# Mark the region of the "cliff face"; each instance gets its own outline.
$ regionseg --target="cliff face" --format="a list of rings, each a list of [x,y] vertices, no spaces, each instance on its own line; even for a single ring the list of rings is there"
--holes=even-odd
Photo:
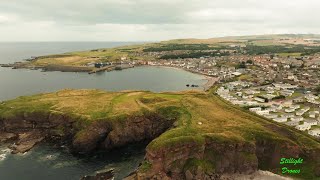
[[[28,148],[24,148],[20,151],[18,150],[15,152],[23,152],[27,151],[43,139],[38,137],[44,137],[48,140],[53,140],[60,143],[61,141],[68,142],[72,151],[75,153],[86,154],[98,149],[103,150],[107,150],[116,147],[120,147],[131,143],[145,141],[150,141],[158,136],[172,126],[174,119],[168,119],[156,113],[148,113],[144,115],[136,116],[129,116],[122,119],[95,121],[89,124],[79,122],[79,117],[68,116],[60,113],[38,112],[34,112],[32,113],[24,113],[8,118],[1,118],[0,122],[2,133],[12,133],[20,138],[15,142],[30,141],[34,141],[38,139],[35,143],[31,143]],[[28,146],[24,144],[23,146]]]
[[[116,147],[120,147],[131,143],[145,141],[150,141],[158,136],[172,126],[174,120],[167,119],[160,115],[156,113],[150,113],[140,116],[128,116],[121,120],[111,121],[107,121],[97,122],[92,124],[86,128],[77,135],[75,137],[72,144],[73,150],[80,153],[88,153],[98,148],[108,150]]]
[[[60,113],[56,113],[48,111],[35,111],[31,113],[29,113],[23,112],[15,114],[14,116],[3,118],[3,116],[0,120],[0,124],[2,124],[2,130],[9,132],[13,132],[15,131],[19,132],[28,131],[35,129],[44,130],[49,130],[60,125],[61,126],[67,126],[73,123],[76,119],[73,119],[65,114]]]
[[[130,117],[125,120],[123,124],[119,125],[114,124],[112,129],[106,138],[103,143],[104,147],[108,149],[125,145],[132,142],[137,142],[147,140],[149,141],[157,137],[171,127],[175,120],[176,119],[167,119],[161,115],[154,113],[149,113],[148,115],[135,117]]]
[[[149,168],[145,169],[141,166],[138,171],[127,177],[127,180],[132,179],[190,179],[219,179],[225,174],[251,174],[260,169],[271,171],[275,173],[281,174],[281,167],[278,161],[283,157],[289,157],[296,158],[303,157],[306,163],[304,165],[306,170],[310,170],[316,176],[320,177],[318,172],[320,165],[319,155],[315,155],[320,152],[309,152],[295,144],[288,142],[278,142],[273,139],[257,140],[255,144],[243,142],[233,142],[227,141],[223,142],[213,141],[209,139],[206,139],[205,143],[200,145],[197,143],[193,143],[181,144],[167,148],[155,149],[147,148],[147,152],[144,160],[150,164]],[[314,166],[308,166],[311,164],[317,164]]]
[[[165,149],[161,149],[157,151],[147,149],[146,160],[152,164],[152,169],[142,176],[146,178],[152,177],[158,179],[166,178],[173,179],[194,179],[217,178],[222,174],[227,173],[235,173],[239,172],[247,174],[252,173],[258,169],[258,161],[254,154],[255,147],[249,144],[236,143],[234,144],[209,142],[209,141],[202,145],[196,144],[183,144]]]
[[[75,134],[75,128],[72,126],[76,119],[60,113],[49,112],[43,111],[37,111],[30,113],[18,113],[14,116],[6,117],[1,117],[0,120],[1,129],[0,133],[7,134],[11,134],[16,138],[7,138],[3,141],[13,142],[15,143],[9,147],[13,149],[13,153],[23,153],[30,150],[33,146],[45,139],[55,140],[57,142],[61,143],[68,140],[69,137]],[[61,131],[57,132],[59,128]]]

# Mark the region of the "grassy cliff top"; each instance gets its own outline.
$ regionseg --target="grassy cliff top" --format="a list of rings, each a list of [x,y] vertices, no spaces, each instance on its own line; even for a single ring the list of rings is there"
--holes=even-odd
[[[149,145],[150,148],[157,148],[160,146],[168,146],[181,140],[202,141],[204,137],[220,138],[238,141],[252,141],[258,137],[267,137],[291,142],[304,147],[313,148],[315,147],[320,148],[320,143],[306,134],[297,131],[288,127],[268,121],[248,112],[243,111],[225,102],[212,92],[207,94],[195,91],[189,91],[177,93],[155,93],[144,91],[136,91],[108,92],[100,90],[63,90],[53,93],[49,93],[30,96],[25,96],[12,100],[4,102],[0,104],[0,118],[10,118],[21,114],[37,112],[55,112],[77,116],[89,123],[94,121],[115,119],[127,116],[136,116],[141,115],[145,112],[159,112],[166,116],[172,116],[178,119],[176,123],[176,127],[166,132]],[[270,128],[273,125],[280,128]]]

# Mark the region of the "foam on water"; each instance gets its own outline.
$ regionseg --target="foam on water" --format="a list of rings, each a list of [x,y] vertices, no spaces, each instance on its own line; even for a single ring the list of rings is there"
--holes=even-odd
[[[6,159],[7,155],[11,153],[11,150],[8,148],[4,148],[6,149],[0,149],[0,161],[4,161]]]

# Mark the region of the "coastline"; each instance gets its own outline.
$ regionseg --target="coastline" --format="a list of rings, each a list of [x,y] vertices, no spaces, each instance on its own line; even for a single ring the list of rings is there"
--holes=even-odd
[[[195,74],[197,74],[205,77],[204,78],[203,80],[207,80],[208,81],[200,86],[204,88],[204,91],[206,91],[212,87],[215,83],[219,81],[219,78],[218,77],[214,77],[204,74],[203,74],[199,72],[192,71],[184,68],[175,67],[171,66],[159,65],[141,65],[144,66],[148,67],[149,66],[154,67],[169,68],[179,70],[181,70]]]

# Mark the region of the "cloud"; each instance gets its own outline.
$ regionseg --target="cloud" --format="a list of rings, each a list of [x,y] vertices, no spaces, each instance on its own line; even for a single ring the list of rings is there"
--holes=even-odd
[[[320,23],[316,17],[320,17],[320,13],[317,9],[320,5],[319,0],[308,0],[307,2],[303,0],[270,0],[266,1],[250,0],[163,0],[156,1],[144,0],[79,0],[75,1],[55,0],[1,0],[0,7],[0,40],[5,41],[88,41],[109,41],[121,41],[162,40],[174,38],[207,38],[219,36],[273,33],[319,33]]]
[[[15,15],[9,14],[1,14],[0,12],[0,24],[8,23],[12,23],[16,21],[17,21],[17,17]]]

